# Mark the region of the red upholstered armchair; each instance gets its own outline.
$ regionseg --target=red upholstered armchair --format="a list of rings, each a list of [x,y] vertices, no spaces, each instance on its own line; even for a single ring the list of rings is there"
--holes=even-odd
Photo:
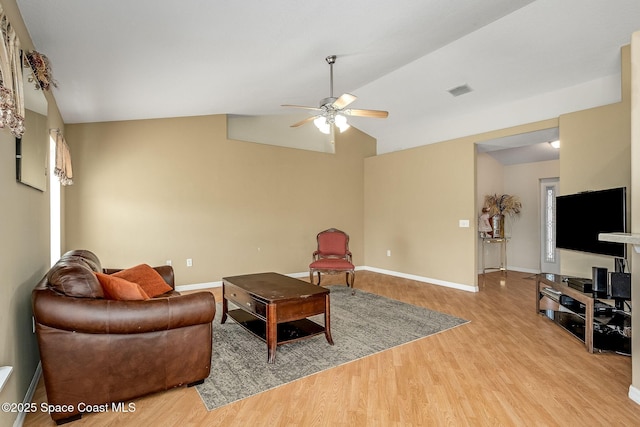
[[[355,276],[355,268],[352,262],[352,254],[349,249],[349,236],[344,232],[335,228],[331,228],[321,232],[317,236],[317,249],[313,254],[313,262],[309,265],[310,273],[310,282],[314,284],[314,274],[318,273],[318,285],[320,285],[321,277],[321,273],[328,274],[335,274],[346,273],[347,286],[353,288]]]

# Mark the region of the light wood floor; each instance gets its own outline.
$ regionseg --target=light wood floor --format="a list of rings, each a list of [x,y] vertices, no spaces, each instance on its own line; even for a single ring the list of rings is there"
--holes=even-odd
[[[611,353],[589,354],[581,342],[535,312],[535,283],[528,274],[509,272],[506,278],[499,272],[488,273],[480,284],[480,293],[471,293],[368,272],[357,272],[356,287],[364,290],[468,319],[468,324],[313,375],[269,391],[208,412],[194,388],[180,388],[135,400],[135,413],[86,414],[72,426],[275,426],[563,426],[640,425],[640,406],[627,398],[631,379],[631,358]],[[27,415],[25,426],[55,425],[45,413]],[[47,398],[41,380],[33,400],[39,404]]]

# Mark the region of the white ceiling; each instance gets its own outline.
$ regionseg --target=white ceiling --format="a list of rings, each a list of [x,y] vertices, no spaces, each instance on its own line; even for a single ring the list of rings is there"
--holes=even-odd
[[[362,0],[338,1],[251,0],[237,1],[185,0],[179,2],[163,0],[108,1],[100,0],[16,0],[37,50],[49,56],[58,88],[52,89],[65,123],[76,123],[217,114],[260,115],[291,113],[280,104],[318,105],[319,100],[329,96],[329,69],[324,58],[332,53],[338,56],[334,71],[335,96],[347,91],[359,97],[352,107],[389,110],[389,119],[351,118],[352,124],[378,139],[378,153],[382,153],[555,116],[567,110],[581,109],[619,98],[620,47],[629,43],[631,32],[640,29],[640,0],[405,0],[383,1]],[[456,98],[450,95],[448,89],[467,83],[474,91]]]

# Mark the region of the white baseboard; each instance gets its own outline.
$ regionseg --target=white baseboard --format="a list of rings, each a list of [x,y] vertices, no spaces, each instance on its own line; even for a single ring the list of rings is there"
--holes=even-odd
[[[458,283],[445,281],[437,279],[409,274],[388,270],[364,266],[356,269],[375,272],[408,279],[431,284],[452,288],[469,292],[478,292],[479,290],[477,285],[460,284]]]
[[[357,266],[355,271],[370,271],[408,279],[431,284],[452,288],[469,292],[478,292],[479,290],[478,285],[473,285],[461,284],[420,276],[366,266]],[[222,281],[218,281],[214,282],[210,282],[197,284],[192,284],[176,286],[175,290],[179,292],[214,288],[222,286]],[[285,274],[287,276],[297,278],[308,277],[309,273],[307,270],[306,272],[302,272]]]
[[[507,266],[507,271],[511,271],[524,273],[531,274],[539,274],[542,272],[538,269],[523,268],[521,267]],[[482,268],[477,271],[477,274],[483,274]],[[492,272],[499,271],[496,269],[491,269],[491,270],[487,272]]]
[[[307,270],[306,272],[302,272],[296,273],[286,274],[287,276],[295,278],[304,278],[309,277],[309,273]]]
[[[196,284],[179,285],[175,287],[175,290],[179,292],[188,291],[208,289],[220,287],[222,286],[222,281],[207,282]],[[305,272],[286,274],[285,275],[290,277],[299,278],[304,277],[308,277],[309,273]]]
[[[637,388],[632,385],[629,388],[629,393],[628,395],[631,400],[640,405],[640,389]]]
[[[535,269],[527,268],[512,266],[507,266],[507,271],[512,271],[525,273],[532,274],[540,274],[541,272],[539,269]],[[478,274],[483,274],[482,269],[478,269],[477,275]],[[498,271],[497,269],[493,269],[490,271]]]
[[[39,362],[35,371],[28,389],[23,400],[23,407],[28,407],[28,404],[31,403],[37,387],[39,381],[42,374],[42,369],[41,362]],[[13,427],[22,427],[27,414],[26,412],[21,411],[14,422]]]
[[[175,287],[175,290],[179,292],[197,290],[207,289],[214,288],[222,286],[222,281],[218,281],[214,282],[210,282],[195,284],[180,285]]]
[[[538,269],[535,269],[525,268],[513,266],[507,266],[507,270],[511,271],[515,271],[524,273],[537,274],[541,273],[542,272]]]

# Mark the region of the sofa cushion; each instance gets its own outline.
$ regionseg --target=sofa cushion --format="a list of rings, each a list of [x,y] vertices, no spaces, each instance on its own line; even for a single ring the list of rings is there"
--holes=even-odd
[[[66,252],[60,259],[72,259],[79,258],[90,267],[93,271],[98,272],[103,272],[100,260],[93,252],[87,250],[81,249],[77,249]]]
[[[106,298],[114,300],[124,300],[128,301],[135,300],[146,300],[150,298],[139,285],[119,277],[115,277],[111,275],[100,273],[94,273],[103,289]]]
[[[95,263],[88,259],[83,257],[70,255],[66,255],[61,258],[61,262],[62,261],[73,263],[73,262],[85,265],[86,266],[91,270],[94,272],[102,272],[102,270],[99,270]]]
[[[60,259],[48,272],[47,277],[48,287],[56,292],[67,296],[85,298],[104,298],[104,293],[98,280],[91,269],[84,263],[71,260],[64,260]]]
[[[150,298],[160,295],[173,290],[173,288],[167,284],[159,273],[150,266],[146,264],[142,264],[129,268],[112,274],[112,276],[119,277],[139,285]]]
[[[333,269],[344,270],[355,269],[354,265],[346,260],[342,259],[332,258],[322,258],[321,260],[315,261],[310,264],[310,268],[319,269],[328,269],[326,270]]]

